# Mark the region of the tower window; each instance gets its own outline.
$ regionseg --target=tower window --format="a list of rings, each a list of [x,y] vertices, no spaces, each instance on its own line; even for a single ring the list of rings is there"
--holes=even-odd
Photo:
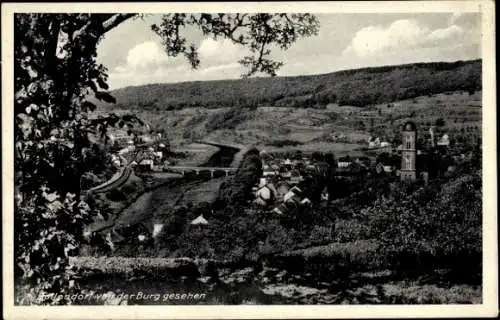
[[[412,137],[410,136],[406,136],[406,149],[412,149]]]

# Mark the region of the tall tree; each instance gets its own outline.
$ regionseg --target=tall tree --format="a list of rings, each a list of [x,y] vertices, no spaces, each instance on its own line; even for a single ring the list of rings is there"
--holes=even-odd
[[[96,61],[96,46],[106,33],[124,22],[142,16],[134,13],[106,14],[15,14],[14,64],[15,166],[16,203],[15,214],[15,258],[18,274],[42,284],[42,289],[64,293],[70,278],[68,256],[81,242],[83,225],[100,209],[83,197],[80,185],[81,177],[92,169],[88,159],[94,140],[91,135],[99,136],[106,142],[108,138],[108,126],[115,126],[132,129],[134,125],[143,123],[134,115],[119,116],[115,114],[96,116],[92,113],[97,108],[87,99],[92,95],[103,101],[114,103],[115,99],[109,93],[107,69]],[[166,53],[170,56],[184,55],[194,69],[200,65],[196,46],[183,36],[183,28],[189,25],[197,28],[207,37],[230,39],[233,43],[248,47],[251,54],[241,59],[240,63],[248,68],[247,77],[261,72],[274,76],[283,63],[272,59],[270,48],[275,46],[286,51],[297,39],[317,34],[319,24],[315,16],[308,14],[263,13],[255,14],[190,14],[177,13],[163,15],[162,22],[150,28],[162,38]]]

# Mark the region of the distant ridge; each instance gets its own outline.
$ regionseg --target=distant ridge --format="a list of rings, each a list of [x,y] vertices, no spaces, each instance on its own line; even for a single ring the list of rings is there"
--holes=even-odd
[[[190,107],[215,108],[226,107],[242,107],[247,108],[266,107],[297,107],[302,108],[311,107],[324,108],[327,104],[349,105],[363,107],[369,105],[447,92],[460,91],[474,92],[481,89],[482,63],[480,59],[466,61],[418,63],[390,66],[371,67],[339,71],[325,74],[303,76],[203,81],[146,85],[121,88],[111,92],[117,100],[116,105],[105,105],[114,108],[165,110],[175,110]]]

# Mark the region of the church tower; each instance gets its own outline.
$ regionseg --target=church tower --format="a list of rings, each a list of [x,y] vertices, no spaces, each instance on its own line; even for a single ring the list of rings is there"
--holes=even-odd
[[[417,153],[416,149],[417,131],[415,123],[411,122],[408,122],[404,124],[402,132],[402,160],[401,169],[400,173],[401,181],[411,182],[415,181],[417,176],[416,169],[416,159]]]

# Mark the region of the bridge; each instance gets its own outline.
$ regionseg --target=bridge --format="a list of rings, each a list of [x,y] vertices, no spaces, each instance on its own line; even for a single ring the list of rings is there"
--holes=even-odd
[[[193,167],[173,166],[165,166],[163,171],[180,173],[184,175],[188,172],[195,172],[198,176],[201,172],[205,172],[209,171],[211,175],[211,178],[214,178],[216,172],[224,172],[226,177],[227,175],[234,173],[237,169],[238,168],[230,167]]]

